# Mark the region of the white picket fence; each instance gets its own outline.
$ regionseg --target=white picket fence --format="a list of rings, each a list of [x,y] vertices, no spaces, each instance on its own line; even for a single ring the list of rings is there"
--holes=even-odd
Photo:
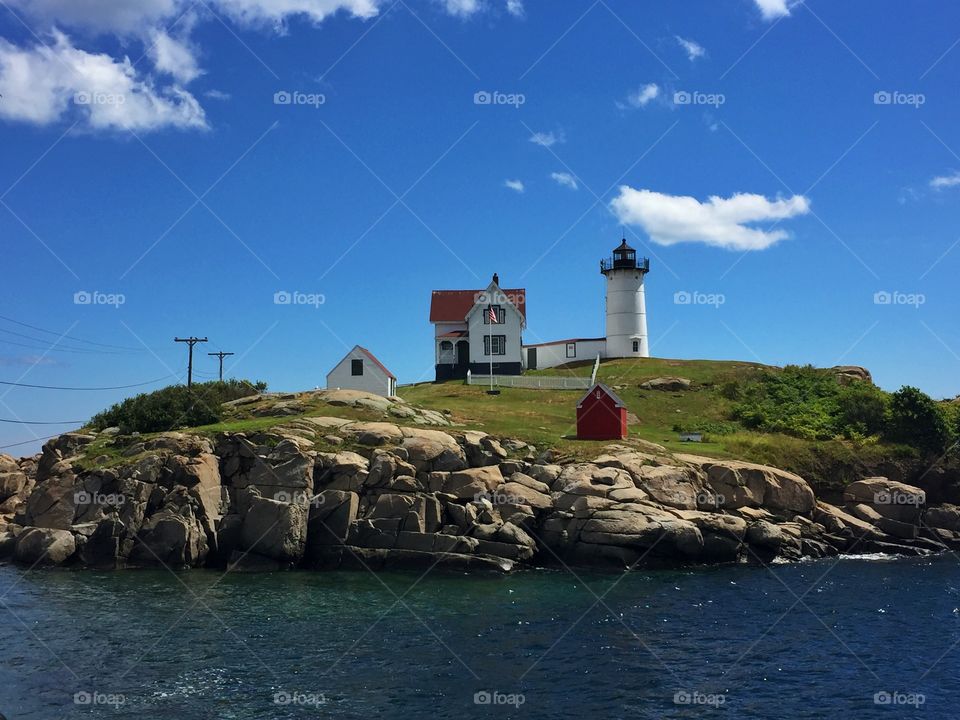
[[[586,377],[564,376],[531,376],[493,375],[493,383],[494,387],[505,387],[535,389],[564,390],[585,390],[591,387],[591,379]],[[467,380],[468,385],[490,386],[490,376],[468,373]]]
[[[571,376],[529,376],[493,375],[493,386],[498,387],[507,387],[533,389],[571,390],[585,390],[591,388],[595,383],[600,361],[599,353],[595,360],[590,378]],[[466,380],[468,385],[483,385],[490,386],[490,375],[479,375],[473,374],[468,370]]]

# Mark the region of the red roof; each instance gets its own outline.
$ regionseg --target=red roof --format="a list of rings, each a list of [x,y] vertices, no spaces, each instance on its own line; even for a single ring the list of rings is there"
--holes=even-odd
[[[487,291],[483,290],[434,290],[432,293],[429,322],[433,323],[442,322],[464,322],[466,316],[476,303],[478,297]],[[526,323],[526,289],[508,289],[504,288],[500,290],[518,310]]]
[[[370,351],[363,347],[358,345],[357,349],[361,351],[377,366],[389,377],[396,380],[396,377],[373,355]]]
[[[469,335],[469,331],[465,330],[455,330],[439,335],[439,337],[444,338],[455,338],[466,337]]]
[[[582,407],[585,400],[597,389],[601,390],[613,400],[616,408],[625,408],[626,406],[616,393],[608,386],[602,383],[596,383],[579,399],[577,406],[578,409]]]

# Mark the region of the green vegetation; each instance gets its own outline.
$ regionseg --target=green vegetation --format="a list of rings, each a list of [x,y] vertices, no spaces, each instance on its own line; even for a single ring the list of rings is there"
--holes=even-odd
[[[886,474],[895,465],[903,478],[922,471],[960,436],[960,404],[935,401],[911,386],[890,394],[868,383],[838,376],[830,370],[793,366],[776,368],[753,363],[662,359],[604,361],[599,367],[598,379],[613,388],[627,404],[630,439],[652,441],[672,451],[759,462],[797,472],[811,481],[819,494],[827,498],[851,481],[871,474]],[[127,438],[130,444],[151,433],[186,427],[210,437],[222,432],[258,432],[316,415],[332,415],[353,420],[384,420],[383,412],[369,407],[331,406],[321,393],[272,394],[241,400],[265,389],[265,383],[230,382],[195,385],[192,389],[176,386],[131,398],[95,416],[89,425],[98,429],[118,425],[122,434],[138,432],[141,438]],[[486,395],[486,388],[453,381],[445,383],[426,383],[400,388],[400,394],[411,404],[446,412],[456,428],[483,430],[495,435],[518,438],[564,455],[583,458],[595,456],[607,442],[575,439],[575,406],[581,392],[504,388],[499,396]],[[92,464],[107,464],[118,461],[124,444],[96,440],[87,450]],[[645,380],[674,375],[690,380],[689,389],[668,391],[641,389]],[[530,374],[589,377],[594,363],[588,361]],[[680,442],[680,432],[701,432],[703,443]],[[321,433],[317,433],[318,449],[327,449]]]
[[[810,367],[788,366],[782,369],[768,369],[747,381],[730,381],[724,387],[724,395],[735,402],[731,416],[749,429],[781,433],[809,440],[840,438],[861,442],[882,441],[907,445],[925,453],[936,454],[944,452],[955,439],[951,421],[956,412],[949,404],[936,402],[917,388],[905,387],[891,394],[869,383],[854,381],[842,385],[830,371]]]
[[[267,388],[264,382],[253,383],[239,380],[230,380],[196,384],[189,388],[182,385],[169,386],[153,392],[145,393],[129,398],[94,416],[88,425],[99,430],[117,426],[122,434],[160,432],[179,428],[213,424],[221,421],[226,413],[223,403],[259,393]]]
[[[917,388],[906,386],[892,395],[886,433],[893,440],[914,446],[932,453],[942,452],[953,440],[956,424],[951,428],[950,414],[959,417],[955,409],[935,402]]]
[[[912,387],[890,394],[865,381],[840,380],[832,370],[793,366],[778,368],[751,363],[692,360],[643,359],[605,361],[600,366],[597,379],[614,388],[629,408],[629,436],[662,444],[671,451],[745,460],[773,465],[805,475],[826,495],[863,476],[878,473],[892,462],[902,468],[906,477],[913,466],[925,466],[960,434],[960,405],[936,402]],[[575,441],[575,407],[579,391],[550,391],[504,388],[499,396],[489,397],[483,388],[454,381],[440,384],[426,383],[400,389],[405,399],[431,409],[451,409],[455,421],[496,434],[521,437],[541,447],[552,447],[567,455],[588,456],[604,444]],[[679,376],[692,381],[688,391],[647,391],[639,387],[644,381],[663,376]],[[529,373],[535,375],[570,375],[590,377],[592,361]],[[680,443],[679,432],[703,432],[703,443]]]

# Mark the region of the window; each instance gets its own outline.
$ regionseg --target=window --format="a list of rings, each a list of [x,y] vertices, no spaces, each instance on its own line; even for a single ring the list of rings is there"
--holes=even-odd
[[[491,336],[484,336],[484,355],[491,356],[491,340],[493,349],[492,355],[505,355],[506,339],[506,335],[495,335]]]
[[[351,372],[352,376],[363,376],[363,359],[351,359]]]
[[[484,309],[483,314],[484,324],[490,324],[490,310],[493,310],[497,318],[497,324],[503,324],[505,321],[505,309],[498,305],[491,305]]]
[[[635,352],[639,352],[639,341],[635,339],[632,343],[632,351]]]
[[[566,358],[576,358],[576,343],[566,343]]]
[[[439,358],[440,362],[445,362],[452,363],[454,359],[454,349],[451,341],[441,341],[439,345]]]

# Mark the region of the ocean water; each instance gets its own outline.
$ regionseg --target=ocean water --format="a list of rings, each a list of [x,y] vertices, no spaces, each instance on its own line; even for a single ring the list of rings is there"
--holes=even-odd
[[[638,571],[625,575],[539,570],[503,576],[438,573],[297,572],[255,575],[202,571],[130,571],[109,573],[0,567],[0,711],[10,720],[100,717],[185,720],[217,718],[468,718],[507,717],[564,718],[827,718],[960,717],[960,560],[950,555],[931,559],[842,559],[762,567],[737,566],[676,571]]]

